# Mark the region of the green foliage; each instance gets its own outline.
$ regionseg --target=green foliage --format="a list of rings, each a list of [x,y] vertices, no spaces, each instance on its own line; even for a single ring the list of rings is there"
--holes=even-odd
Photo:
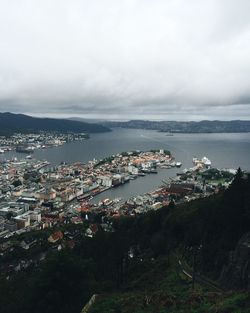
[[[124,156],[138,156],[140,153],[140,151],[131,151],[129,152],[122,152],[121,155]]]
[[[160,258],[156,261],[152,262],[136,275],[135,280],[126,289],[119,292],[106,293],[97,298],[96,302],[91,308],[90,313],[108,312],[137,313],[143,312],[182,313],[187,312],[206,313],[204,312],[212,313],[216,312],[221,313],[230,312],[235,312],[248,313],[250,302],[249,295],[243,292],[235,293],[230,292],[226,293],[215,292],[207,289],[199,285],[196,292],[192,292],[190,283],[183,281],[178,274],[175,267],[175,259],[173,258],[170,266],[166,266],[166,258]]]
[[[16,180],[11,184],[15,187],[19,187],[18,186],[22,185],[22,182],[18,179]]]
[[[67,251],[53,256],[47,261],[35,279],[33,283],[36,287],[33,293],[32,301],[34,308],[31,309],[36,312],[54,312],[61,308],[61,312],[73,312],[80,311],[81,306],[91,294],[89,289],[91,285],[91,280],[93,279],[91,270],[92,264],[90,260],[82,260],[74,255],[72,255]]]
[[[6,218],[9,220],[11,220],[12,216],[13,218],[13,213],[12,212],[8,212],[6,215]]]
[[[106,158],[105,158],[101,160],[96,164],[94,165],[94,169],[95,168],[102,165],[107,163],[111,163],[114,159],[115,158],[111,156]]]
[[[232,295],[232,296],[225,300],[222,306],[224,310],[229,310],[233,312],[242,312],[242,310],[249,309],[248,312],[250,312],[249,304],[250,298],[249,299],[249,294],[243,293],[236,294],[238,293]]]
[[[51,312],[80,312],[83,305],[87,300],[91,294],[91,289],[94,288],[95,282],[92,273],[93,273],[91,260],[83,260],[75,255],[66,250],[65,252],[53,254],[39,269],[35,269],[30,272],[22,273],[17,275],[8,281],[2,279],[0,285],[1,312],[36,312],[34,313]]]

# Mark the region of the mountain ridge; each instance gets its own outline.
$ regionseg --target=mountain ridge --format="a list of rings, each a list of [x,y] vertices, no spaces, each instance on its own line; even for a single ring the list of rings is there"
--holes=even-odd
[[[161,121],[139,120],[131,120],[126,122],[108,121],[101,124],[111,128],[119,127],[123,128],[140,129],[156,130],[161,132],[178,133],[231,133],[246,132],[250,132],[250,120],[235,120],[227,121],[213,120],[191,121]]]
[[[27,132],[34,131],[32,132],[43,131],[71,132],[78,133],[82,132],[93,133],[107,132],[111,130],[107,127],[99,124],[82,122],[78,121],[73,121],[65,119],[45,118],[33,117],[28,115],[22,114],[16,114],[8,112],[0,113],[0,134],[5,135],[10,135],[16,132]]]

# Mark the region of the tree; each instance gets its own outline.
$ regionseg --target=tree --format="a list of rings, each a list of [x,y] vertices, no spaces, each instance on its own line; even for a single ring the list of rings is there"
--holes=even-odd
[[[240,167],[239,167],[236,174],[235,175],[232,185],[234,187],[240,188],[240,185],[242,181],[243,175],[243,173]]]
[[[18,186],[22,185],[22,182],[18,179],[16,180],[11,184],[15,187],[19,187]]]
[[[13,218],[13,213],[12,212],[8,212],[6,215],[6,218],[9,220],[11,220],[12,216]]]
[[[168,207],[170,208],[168,209],[172,209],[171,210],[175,208],[175,203],[173,199],[171,199],[171,200]]]

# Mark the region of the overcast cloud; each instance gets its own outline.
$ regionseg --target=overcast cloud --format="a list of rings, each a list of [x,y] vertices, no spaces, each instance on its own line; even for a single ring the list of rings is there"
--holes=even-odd
[[[174,119],[250,119],[250,0],[244,0],[94,0],[0,0],[0,111],[23,112],[35,115],[60,116],[80,116],[88,118],[121,118]]]

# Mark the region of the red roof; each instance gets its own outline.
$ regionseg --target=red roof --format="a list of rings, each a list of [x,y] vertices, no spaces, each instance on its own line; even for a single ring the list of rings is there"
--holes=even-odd
[[[98,230],[98,225],[96,224],[92,224],[91,223],[90,228],[93,233],[96,233]]]
[[[63,238],[63,233],[61,231],[57,231],[52,234],[51,235],[48,239],[48,241],[52,242],[56,242],[61,239]]]

